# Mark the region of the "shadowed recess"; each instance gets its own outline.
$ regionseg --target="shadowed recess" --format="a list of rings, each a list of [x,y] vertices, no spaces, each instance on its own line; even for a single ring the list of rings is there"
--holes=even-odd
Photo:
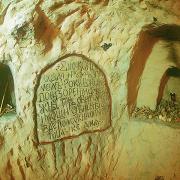
[[[171,24],[167,25],[169,24],[165,24],[160,26],[154,27],[151,28],[153,29],[150,29],[148,33],[154,37],[160,38],[167,41],[180,41],[180,27],[179,25]]]
[[[175,24],[165,24],[158,26],[154,26],[152,25],[150,29],[148,31],[149,34],[154,37],[159,38],[167,42],[168,42],[166,48],[168,48],[169,52],[169,57],[180,69],[180,60],[177,52],[175,47],[173,43],[180,42],[180,26]]]
[[[167,74],[169,76],[176,77],[180,77],[180,69],[176,67],[170,67],[169,69],[168,67]]]
[[[0,64],[0,116],[4,114],[5,111],[7,111],[8,107],[13,106],[11,107],[15,106],[15,98],[13,96],[14,91],[14,87],[13,78],[10,70],[8,66],[6,65]]]
[[[157,105],[159,105],[162,99],[165,87],[170,77],[180,77],[180,69],[176,67],[171,67],[167,69],[163,75],[160,82],[158,94],[157,101]]]

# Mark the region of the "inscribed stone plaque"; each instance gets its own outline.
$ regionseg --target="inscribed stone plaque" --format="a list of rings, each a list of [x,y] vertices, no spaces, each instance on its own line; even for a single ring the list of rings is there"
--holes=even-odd
[[[109,90],[105,76],[101,70],[95,64],[88,60],[84,58],[77,56],[71,56],[57,62],[57,63],[51,66],[45,71],[41,75],[39,83],[36,94],[36,112],[37,130],[38,138],[40,143],[47,143],[66,138],[70,138],[84,133],[93,132],[107,129],[111,123],[111,99]]]

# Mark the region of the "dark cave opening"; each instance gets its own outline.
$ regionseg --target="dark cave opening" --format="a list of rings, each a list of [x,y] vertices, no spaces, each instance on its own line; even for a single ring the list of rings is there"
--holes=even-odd
[[[0,116],[1,116],[9,112],[15,111],[15,99],[14,86],[14,82],[12,74],[10,69],[9,66],[2,64],[0,64]]]

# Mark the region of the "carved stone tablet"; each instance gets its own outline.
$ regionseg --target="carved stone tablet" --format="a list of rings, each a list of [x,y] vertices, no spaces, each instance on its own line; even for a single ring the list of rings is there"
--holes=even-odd
[[[55,63],[42,72],[38,85],[36,92],[36,112],[37,130],[38,138],[40,143],[46,143],[55,141],[66,138],[70,138],[84,133],[93,132],[106,129],[110,126],[111,122],[111,99],[109,90],[105,76],[101,70],[94,63],[90,61],[85,58],[78,56],[70,56]]]

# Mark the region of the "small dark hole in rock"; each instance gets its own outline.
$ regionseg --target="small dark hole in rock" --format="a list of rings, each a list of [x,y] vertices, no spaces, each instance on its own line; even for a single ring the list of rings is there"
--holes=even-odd
[[[157,20],[157,18],[155,17],[153,17],[153,21],[156,22]]]
[[[101,46],[105,52],[106,51],[112,46],[112,43],[107,43],[109,44],[105,43]]]

